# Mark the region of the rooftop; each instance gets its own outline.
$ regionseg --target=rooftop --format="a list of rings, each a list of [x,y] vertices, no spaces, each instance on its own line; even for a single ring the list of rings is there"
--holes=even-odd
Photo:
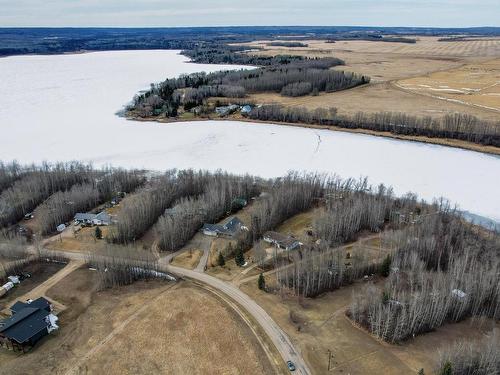
[[[51,322],[48,318],[51,313],[50,310],[50,304],[45,298],[42,297],[30,303],[18,302],[12,306],[11,310],[13,314],[11,317],[0,321],[0,332],[3,336],[15,341],[20,344],[26,343],[28,341],[37,334],[51,326]]]

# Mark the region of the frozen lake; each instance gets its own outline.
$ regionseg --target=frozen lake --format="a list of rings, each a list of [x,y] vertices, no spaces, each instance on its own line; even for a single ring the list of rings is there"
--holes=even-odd
[[[221,169],[239,173],[246,172],[266,177],[280,176],[290,170],[318,171],[336,173],[344,177],[368,176],[372,184],[383,182],[394,187],[395,191],[400,194],[411,191],[428,200],[442,196],[459,205],[462,209],[500,221],[500,158],[479,153],[444,147],[386,139],[378,137],[284,126],[215,121],[171,124],[145,123],[128,121],[115,115],[139,90],[147,88],[151,82],[155,82],[184,73],[219,70],[230,67],[192,64],[174,51],[119,51],[68,55],[11,57],[0,59],[0,160],[8,161],[14,159],[24,163],[29,162],[69,160],[91,161],[96,165],[110,164],[127,167],[143,167],[151,169],[186,168]]]

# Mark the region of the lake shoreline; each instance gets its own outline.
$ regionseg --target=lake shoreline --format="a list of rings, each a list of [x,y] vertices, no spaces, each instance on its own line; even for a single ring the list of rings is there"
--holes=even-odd
[[[493,146],[486,146],[470,142],[453,139],[443,138],[433,138],[422,136],[417,136],[399,135],[388,132],[381,132],[363,129],[351,129],[328,125],[321,125],[302,123],[294,123],[273,121],[255,120],[240,116],[220,117],[208,118],[195,117],[187,119],[177,118],[156,117],[152,116],[146,117],[140,117],[126,113],[123,117],[130,121],[145,122],[154,122],[166,124],[173,123],[194,122],[217,121],[239,121],[249,123],[269,124],[285,126],[289,126],[314,129],[319,130],[325,130],[336,131],[355,134],[361,134],[406,141],[436,145],[455,148],[487,154],[489,155],[500,156],[500,148]]]
[[[16,160],[21,163],[50,161],[80,160],[98,166],[113,165],[119,167],[153,170],[180,169],[223,170],[239,174],[249,174],[266,178],[283,176],[292,170],[308,173],[322,173],[357,179],[367,177],[372,185],[384,184],[393,187],[394,194],[401,195],[411,192],[428,201],[444,197],[463,210],[499,221],[500,203],[496,198],[499,180],[498,171],[500,159],[497,155],[474,152],[461,148],[431,146],[430,142],[408,142],[379,134],[339,128],[253,121],[233,116],[217,120],[196,118],[192,123],[155,118],[155,122],[128,122],[127,118],[116,114],[133,95],[161,77],[172,77],[204,70],[208,72],[226,70],[229,66],[187,63],[186,58],[175,51],[115,51],[107,52],[43,56],[0,59],[0,77],[4,84],[0,128],[10,137],[3,137],[0,143],[0,160]],[[191,120],[187,114],[180,116],[182,120]],[[82,103],[91,110],[82,111]]]

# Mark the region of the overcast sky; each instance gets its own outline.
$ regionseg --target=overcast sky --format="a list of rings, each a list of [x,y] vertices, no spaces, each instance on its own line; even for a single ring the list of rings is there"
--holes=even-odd
[[[425,26],[448,27],[487,26],[500,26],[500,0],[310,0],[122,0],[0,0],[0,26],[128,26],[132,27],[175,26],[268,25],[350,25],[373,26]]]

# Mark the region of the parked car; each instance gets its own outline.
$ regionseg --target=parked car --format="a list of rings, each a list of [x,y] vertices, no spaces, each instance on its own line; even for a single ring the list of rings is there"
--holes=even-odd
[[[31,278],[31,274],[29,273],[21,273],[19,276],[19,280],[22,281],[28,278]]]
[[[290,371],[292,372],[296,370],[296,368],[293,362],[291,361],[287,361],[287,366],[289,370]]]

